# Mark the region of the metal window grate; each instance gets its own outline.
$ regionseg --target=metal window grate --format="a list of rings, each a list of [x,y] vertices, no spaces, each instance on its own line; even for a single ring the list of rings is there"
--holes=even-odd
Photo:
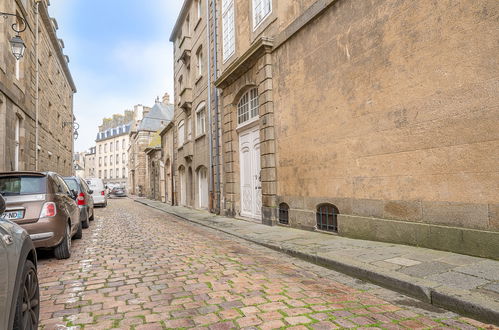
[[[323,204],[318,206],[316,215],[317,221],[317,229],[327,231],[334,232],[338,232],[337,216],[339,213],[338,209],[334,205],[330,204]]]
[[[281,203],[279,206],[279,223],[282,224],[289,224],[289,206],[285,203]]]

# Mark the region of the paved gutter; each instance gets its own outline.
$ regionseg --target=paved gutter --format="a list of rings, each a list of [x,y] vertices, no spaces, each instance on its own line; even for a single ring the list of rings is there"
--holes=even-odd
[[[194,223],[214,229],[234,236],[296,257],[379,285],[414,297],[437,306],[490,323],[499,325],[499,301],[492,296],[444,285],[441,283],[420,277],[411,276],[400,272],[380,267],[348,257],[338,255],[330,256],[316,248],[309,249],[309,245],[297,245],[290,241],[302,238],[315,239],[314,242],[340,239],[346,242],[358,241],[326,234],[310,232],[277,226],[271,227],[256,223],[217,216],[206,212],[180,207],[173,207],[166,204],[145,199],[136,198],[135,201],[145,205]],[[413,250],[419,253],[431,250],[401,245],[365,241],[368,245],[377,246],[394,246],[404,250]],[[292,236],[289,240],[277,242],[271,239],[272,235],[279,238],[280,234],[296,233],[296,235]],[[489,260],[492,265],[492,271],[499,275],[499,261]],[[438,251],[439,254],[447,254],[451,256],[455,254]],[[488,259],[475,258],[478,263]]]

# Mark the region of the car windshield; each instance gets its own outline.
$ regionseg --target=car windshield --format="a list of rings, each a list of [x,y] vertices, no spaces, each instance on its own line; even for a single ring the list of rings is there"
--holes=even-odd
[[[30,176],[8,176],[6,177],[0,177],[0,194],[7,196],[23,195],[38,194],[46,194],[46,177]]]
[[[77,184],[76,180],[72,179],[64,179],[64,180],[68,186],[70,190],[73,190],[78,192],[79,190],[78,184]]]

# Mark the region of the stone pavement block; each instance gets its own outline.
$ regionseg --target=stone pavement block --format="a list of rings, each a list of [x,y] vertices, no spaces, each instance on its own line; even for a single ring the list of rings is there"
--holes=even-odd
[[[424,262],[417,265],[411,266],[405,268],[400,270],[400,272],[409,275],[420,278],[424,278],[431,275],[436,274],[443,273],[455,267],[455,266],[440,262],[434,261],[430,262]]]
[[[406,258],[398,257],[393,257],[395,258],[391,258],[383,260],[383,261],[394,264],[402,266],[407,266],[405,267],[413,266],[421,264],[421,262],[416,260]]]
[[[427,279],[441,283],[447,286],[454,287],[460,289],[474,289],[485,284],[489,283],[489,281],[470,275],[467,275],[462,273],[458,273],[454,271],[447,272],[433,275],[427,277]]]
[[[499,277],[498,262],[491,260],[486,260],[481,262],[466,266],[462,266],[455,269],[454,271],[466,274],[475,276],[491,281],[499,281]]]

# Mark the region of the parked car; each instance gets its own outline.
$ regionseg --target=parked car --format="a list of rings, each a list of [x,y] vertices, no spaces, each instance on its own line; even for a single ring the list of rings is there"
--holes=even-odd
[[[116,197],[126,197],[127,195],[125,189],[126,188],[121,187],[117,186],[119,187],[114,187],[111,191],[110,195]]]
[[[40,297],[39,284],[37,274],[37,259],[35,247],[27,232],[19,226],[12,222],[6,219],[2,216],[6,207],[4,198],[0,194],[0,311],[0,329],[38,329],[40,306]]]
[[[63,178],[66,183],[71,190],[76,191],[77,195],[77,199],[76,199],[80,212],[80,219],[83,228],[88,228],[90,221],[94,220],[94,203],[92,195],[93,191],[89,187],[86,182],[79,177],[74,176],[72,177],[65,177]]]
[[[107,206],[107,191],[106,193],[107,188],[104,183],[102,179],[96,178],[88,178],[84,180],[93,192],[92,195],[94,201],[94,205],[97,206],[97,205],[105,207]]]
[[[27,230],[36,248],[46,248],[53,249],[57,259],[65,259],[70,257],[71,241],[73,237],[77,239],[82,238],[82,224],[80,220],[80,212],[76,200],[76,192],[70,190],[60,175],[52,172],[6,172],[0,174],[0,193],[4,196],[6,203],[6,211],[3,216]]]

